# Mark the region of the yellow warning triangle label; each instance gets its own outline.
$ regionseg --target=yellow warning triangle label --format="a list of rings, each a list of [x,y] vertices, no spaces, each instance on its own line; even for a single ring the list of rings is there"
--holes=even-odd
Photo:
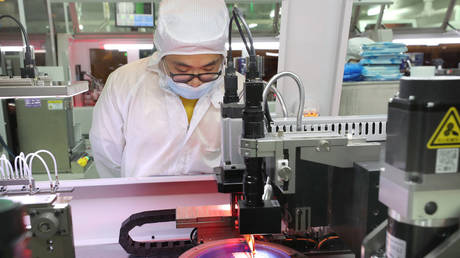
[[[444,116],[442,120],[438,126],[435,132],[431,137],[427,144],[427,149],[452,148],[460,148],[460,117],[458,112],[455,107],[451,107],[448,111]]]

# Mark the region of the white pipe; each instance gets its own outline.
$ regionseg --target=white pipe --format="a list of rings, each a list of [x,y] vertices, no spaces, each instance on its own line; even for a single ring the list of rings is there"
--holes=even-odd
[[[7,180],[10,179],[8,171],[6,171],[5,169],[4,161],[3,156],[5,155],[2,155],[0,159],[0,162],[3,175]],[[5,170],[6,172],[5,174]]]
[[[55,178],[57,184],[58,182],[58,174],[57,163],[55,158],[53,154],[50,152],[46,150],[39,150],[35,152],[35,154],[44,153],[48,154],[51,158],[53,161],[55,172]]]
[[[8,174],[10,174],[10,178],[13,179],[14,179],[14,171],[12,166],[10,162],[5,155],[2,155],[2,158],[3,160],[7,166],[6,169],[7,167],[7,171],[9,171]]]
[[[26,163],[29,158],[30,158],[29,163],[29,171],[31,176],[32,174],[32,163],[34,158],[37,157],[42,163],[45,168],[46,171],[49,179],[51,190],[53,187],[53,183],[49,169],[46,163],[43,159],[42,157],[35,153],[29,153],[26,157]]]
[[[14,164],[16,172],[17,174],[19,171],[20,178],[25,178],[24,176],[23,165],[25,156],[23,152],[22,152],[17,156],[16,156],[14,160]],[[19,164],[19,168],[18,170],[18,166]]]
[[[0,167],[0,171],[2,176],[2,179],[7,179],[5,176],[4,170],[3,167]]]
[[[32,172],[30,168],[29,168],[27,164],[26,159],[23,152],[21,152],[19,156],[15,157],[17,158],[21,161],[20,162],[21,171],[26,173],[26,176],[28,176],[29,184],[29,185],[32,191]],[[24,167],[21,166],[24,165]],[[24,173],[23,176],[24,178]]]
[[[1,166],[6,170],[6,174],[9,179],[15,179],[14,176],[14,170],[12,168],[11,164],[7,158],[5,154],[3,154],[0,158],[1,162]]]

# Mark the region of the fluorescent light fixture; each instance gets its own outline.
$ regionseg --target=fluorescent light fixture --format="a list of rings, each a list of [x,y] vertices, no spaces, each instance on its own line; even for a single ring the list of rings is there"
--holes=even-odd
[[[268,42],[254,42],[254,47],[256,50],[261,49],[266,50],[275,49],[279,49],[279,42],[270,42],[266,41]],[[245,47],[243,42],[232,42],[232,50],[241,50]],[[228,50],[228,43],[226,43],[226,47]]]
[[[0,47],[1,50],[5,52],[22,52],[24,49],[24,47],[20,46],[4,46]]]
[[[139,50],[144,49],[149,50],[153,49],[153,44],[104,44],[104,49],[107,50],[117,50],[121,51],[134,50]]]
[[[455,37],[449,38],[445,37],[447,38],[422,38],[394,39],[393,42],[398,43],[402,43],[408,45],[419,45],[436,46],[440,44],[459,44],[460,42],[460,37]]]
[[[266,56],[278,57],[279,55],[279,53],[270,52],[266,52]]]
[[[250,29],[251,28],[254,28],[258,26],[258,24],[254,23],[252,23],[248,25]]]
[[[21,46],[0,46],[1,51],[8,52],[23,52],[25,47]],[[34,49],[34,53],[46,53],[46,50],[44,49]]]
[[[275,10],[272,10],[269,15],[271,17],[269,18],[274,18],[275,14]]]
[[[379,14],[380,12],[381,6],[374,6],[376,7],[369,8],[367,12],[367,15],[370,16],[374,16]]]
[[[353,0],[353,5],[367,5],[384,4],[393,4],[394,0]]]

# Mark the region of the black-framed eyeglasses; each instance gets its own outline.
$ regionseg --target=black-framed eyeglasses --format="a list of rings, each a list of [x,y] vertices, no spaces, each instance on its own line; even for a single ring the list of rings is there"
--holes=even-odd
[[[169,73],[169,74],[171,78],[174,82],[183,83],[187,83],[193,80],[194,78],[198,78],[200,81],[204,83],[213,81],[219,78],[219,77],[222,73],[222,69],[218,72],[209,73],[189,74],[177,74],[170,72]]]
[[[204,83],[213,81],[218,79],[221,74],[222,74],[222,69],[218,72],[201,73],[197,74],[191,74],[173,73],[169,71],[170,70],[165,68],[167,68],[166,62],[163,61],[163,63],[165,70],[169,70],[168,71],[169,75],[174,82],[183,83],[187,83],[191,81],[195,78],[197,78],[202,82]]]

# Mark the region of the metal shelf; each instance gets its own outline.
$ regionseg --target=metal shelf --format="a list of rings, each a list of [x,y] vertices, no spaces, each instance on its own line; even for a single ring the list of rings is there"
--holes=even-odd
[[[8,80],[0,80],[0,99],[23,98],[58,98],[71,97],[82,93],[88,91],[88,82],[84,81],[70,82],[65,85],[61,85],[39,86],[32,85],[31,81],[28,82],[23,79],[21,83],[17,80],[12,79]]]

